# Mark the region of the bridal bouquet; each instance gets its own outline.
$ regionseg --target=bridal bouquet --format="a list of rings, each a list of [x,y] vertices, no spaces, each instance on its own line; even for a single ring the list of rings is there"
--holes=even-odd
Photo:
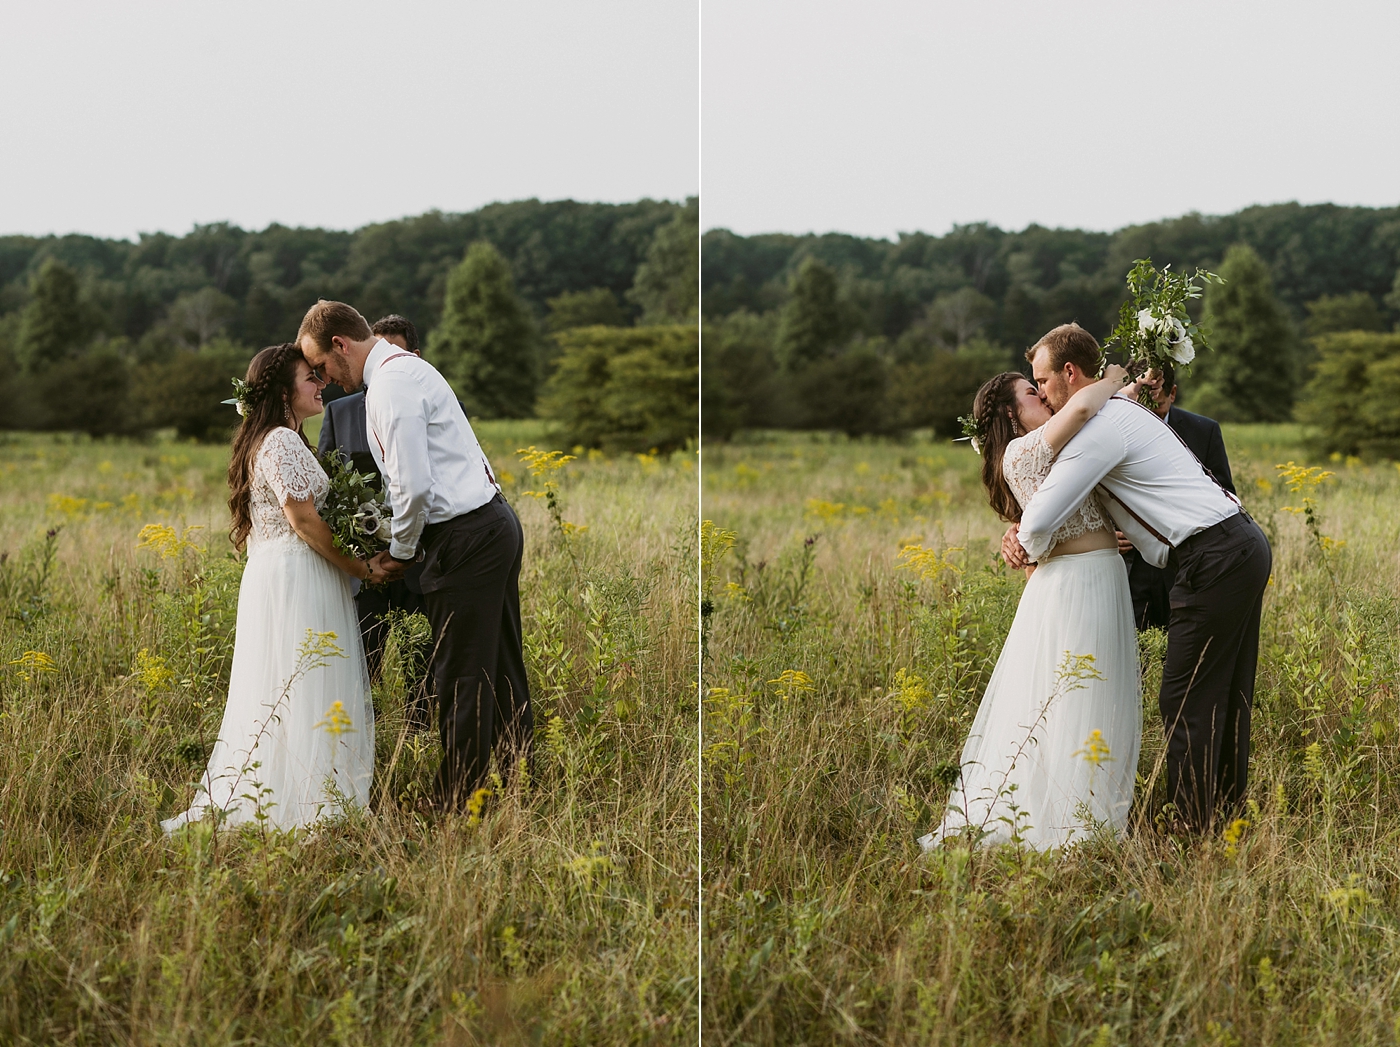
[[[383,494],[370,486],[373,475],[360,474],[348,459],[333,450],[323,461],[330,485],[321,516],[331,530],[336,549],[347,555],[367,558],[388,547],[391,531],[392,512],[386,503]]]
[[[1130,371],[1145,370],[1160,373],[1165,362],[1177,367],[1191,365],[1199,349],[1208,349],[1205,334],[1191,319],[1187,311],[1187,302],[1201,297],[1204,285],[1224,282],[1218,275],[1199,268],[1190,276],[1172,272],[1169,264],[1159,271],[1149,259],[1137,259],[1127,277],[1130,298],[1121,307],[1118,322],[1104,346],[1105,350],[1115,349],[1125,356]],[[1150,390],[1143,389],[1141,396],[1145,405],[1152,406]]]

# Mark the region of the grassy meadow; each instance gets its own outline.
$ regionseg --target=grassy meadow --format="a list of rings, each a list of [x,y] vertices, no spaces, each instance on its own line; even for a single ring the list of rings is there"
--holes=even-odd
[[[61,435],[0,434],[0,1032],[10,1044],[694,1044],[697,1033],[696,907],[695,472],[694,456],[581,458],[546,476],[530,477],[514,449],[549,443],[537,423],[483,423],[478,430],[527,532],[522,598],[537,725],[535,777],[494,797],[480,817],[427,818],[416,810],[438,761],[437,739],[407,732],[403,714],[405,657],[393,643],[375,697],[377,762],[372,807],[306,834],[193,831],[167,841],[157,822],[187,804],[221,720],[241,564],[227,541],[226,447],[171,442],[98,442]],[[546,481],[557,484],[558,520],[533,496]]]
[[[1004,848],[921,855],[915,839],[937,824],[960,749],[1024,584],[993,556],[1003,528],[984,503],[972,450],[940,441],[853,441],[821,434],[752,434],[730,445],[706,444],[702,493],[705,630],[702,826],[705,1043],[738,1044],[1394,1044],[1400,1036],[1400,655],[1400,472],[1394,464],[1312,460],[1294,426],[1224,428],[1240,494],[1274,543],[1275,565],[1263,615],[1249,811],[1227,831],[1202,840],[1165,836],[1153,817],[1164,801],[1156,695],[1165,636],[1144,635],[1144,739],[1132,831],[1046,856]],[[1322,467],[1293,473],[1292,491],[1277,464]]]

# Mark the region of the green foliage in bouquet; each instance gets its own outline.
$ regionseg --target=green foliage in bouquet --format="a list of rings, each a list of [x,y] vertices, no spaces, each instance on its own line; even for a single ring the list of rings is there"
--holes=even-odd
[[[1118,323],[1104,345],[1105,351],[1116,350],[1124,356],[1130,371],[1161,371],[1163,364],[1169,362],[1176,368],[1189,367],[1199,349],[1209,349],[1206,332],[1196,325],[1188,314],[1187,303],[1202,296],[1205,285],[1224,282],[1220,276],[1198,267],[1192,275],[1173,273],[1169,264],[1159,271],[1153,265],[1150,258],[1136,259],[1127,277],[1129,297],[1120,308]],[[1145,388],[1141,394],[1144,405],[1153,406],[1152,393]]]
[[[359,473],[350,461],[336,451],[332,451],[321,461],[329,479],[329,489],[320,514],[332,532],[335,548],[346,555],[367,558],[388,547],[392,514],[381,491],[376,491],[370,484],[375,475]]]

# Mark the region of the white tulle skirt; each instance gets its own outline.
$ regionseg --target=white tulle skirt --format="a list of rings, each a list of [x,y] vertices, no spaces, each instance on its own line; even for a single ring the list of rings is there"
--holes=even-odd
[[[168,833],[203,817],[210,808],[228,812],[224,824],[237,825],[265,815],[267,824],[283,829],[305,826],[341,811],[344,806],[368,803],[374,756],[374,724],[369,683],[349,578],[294,536],[251,544],[239,594],[236,635],[228,698],[217,740],[193,804],[186,811],[161,823]],[[335,634],[308,641],[308,629],[314,634]]]
[[[1065,846],[1099,827],[1123,828],[1132,804],[1141,736],[1141,698],[1137,640],[1125,563],[1114,549],[1052,557],[1030,577],[961,756],[962,777],[952,791],[942,825],[919,841],[927,850],[973,826],[986,833],[983,844],[1010,842],[1014,837],[1036,850]],[[1092,654],[1092,662],[1074,657]]]

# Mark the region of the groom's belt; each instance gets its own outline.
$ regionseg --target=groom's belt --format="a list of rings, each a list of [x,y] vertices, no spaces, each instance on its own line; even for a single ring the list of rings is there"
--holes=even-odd
[[[1194,546],[1201,544],[1207,544],[1214,540],[1222,538],[1246,525],[1252,518],[1241,508],[1238,512],[1187,537],[1175,549],[1178,554],[1191,551]]]
[[[423,530],[420,541],[420,547],[434,540],[436,536],[448,529],[465,522],[472,521],[480,515],[485,514],[488,509],[498,504],[505,504],[504,495],[498,491],[491,500],[479,507],[445,521],[427,524]]]

